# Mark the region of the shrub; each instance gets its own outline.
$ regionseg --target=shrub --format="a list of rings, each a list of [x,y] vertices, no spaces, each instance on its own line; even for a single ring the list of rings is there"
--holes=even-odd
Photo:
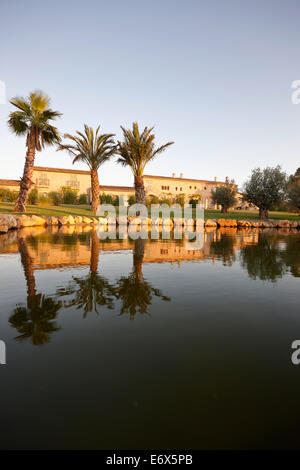
[[[136,199],[134,195],[131,195],[128,199],[128,205],[130,206],[135,204],[136,203]]]
[[[59,206],[62,202],[63,198],[61,193],[56,191],[53,191],[49,193],[48,198],[49,196],[49,201],[55,206]]]
[[[83,204],[87,205],[88,204],[88,200],[87,195],[86,193],[83,193],[79,195],[79,204]]]
[[[103,193],[103,194],[100,195],[100,203],[103,204],[113,204],[113,197],[111,195],[107,195]]]
[[[28,204],[33,205],[37,205],[37,204],[39,200],[38,190],[35,187],[34,189],[30,190],[28,194]]]
[[[14,202],[17,198],[18,192],[16,191],[12,191],[6,188],[1,188],[0,191],[0,201],[9,202]]]
[[[77,196],[78,190],[74,189],[70,187],[65,187],[65,186],[61,188],[63,197],[63,203],[66,204],[75,204],[77,201]]]

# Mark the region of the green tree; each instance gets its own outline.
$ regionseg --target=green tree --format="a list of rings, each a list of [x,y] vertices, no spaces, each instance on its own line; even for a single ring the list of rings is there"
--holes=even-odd
[[[60,144],[58,150],[66,150],[73,158],[73,164],[77,162],[83,162],[89,167],[91,175],[92,205],[92,211],[96,211],[99,204],[100,187],[99,186],[98,171],[99,167],[109,160],[116,151],[115,143],[113,138],[115,134],[99,134],[100,126],[97,127],[96,132],[94,132],[93,128],[86,125],[84,125],[84,132],[75,131],[77,135],[65,134],[64,138],[69,139],[71,143]]]
[[[244,199],[258,206],[260,218],[268,218],[270,206],[281,203],[285,199],[287,186],[287,175],[281,171],[281,166],[274,167],[276,168],[268,167],[262,170],[259,168],[254,169],[250,178],[244,185]]]
[[[221,205],[221,212],[223,213],[227,213],[229,208],[233,206],[235,204],[236,200],[236,189],[234,185],[228,183],[227,185],[221,186],[216,187],[216,189],[211,191],[212,199],[215,204],[217,204]]]
[[[145,127],[142,133],[140,133],[138,125],[135,121],[132,127],[132,130],[121,127],[123,134],[123,142],[118,141],[118,148],[117,152],[119,156],[117,162],[124,166],[129,166],[134,176],[135,197],[138,204],[146,204],[145,188],[144,187],[143,177],[145,166],[159,154],[166,150],[166,148],[175,142],[169,142],[155,149],[155,134],[152,132],[154,127],[149,128]]]
[[[293,207],[299,209],[300,211],[300,184],[294,183],[292,183],[288,188],[288,201]]]
[[[41,151],[47,145],[54,145],[60,141],[60,137],[56,127],[49,123],[54,120],[62,114],[49,108],[50,98],[40,90],[36,90],[30,94],[27,99],[20,97],[14,97],[9,102],[19,110],[10,113],[8,123],[10,129],[18,136],[26,135],[26,143],[27,149],[24,168],[23,175],[20,181],[20,187],[18,197],[15,204],[14,212],[25,212],[28,195],[29,190],[33,184],[32,177],[36,151]]]

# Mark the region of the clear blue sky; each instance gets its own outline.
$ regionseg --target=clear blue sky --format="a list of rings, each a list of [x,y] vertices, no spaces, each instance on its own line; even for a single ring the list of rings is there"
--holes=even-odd
[[[215,176],[223,180],[227,175],[241,185],[254,167],[280,164],[290,174],[300,166],[300,105],[291,104],[291,82],[300,78],[300,31],[299,24],[300,0],[201,0],[155,0],[151,2],[130,0],[41,1],[1,0],[0,56],[0,79],[6,82],[8,99],[16,95],[25,95],[38,87],[51,95],[53,108],[64,113],[58,124],[60,132],[74,132],[86,123],[93,126],[102,125],[105,132],[114,132],[121,138],[120,125],[129,126],[136,119],[140,125],[155,125],[158,144],[174,139],[175,144],[147,168],[146,173],[166,175],[183,172],[185,177],[211,179]],[[0,126],[1,178],[18,178],[22,174],[26,141],[9,133],[6,122],[12,106],[8,103],[0,105]],[[99,170],[101,184],[133,184],[130,171],[110,162]],[[72,168],[71,158],[66,154],[50,148],[36,155],[36,165]]]

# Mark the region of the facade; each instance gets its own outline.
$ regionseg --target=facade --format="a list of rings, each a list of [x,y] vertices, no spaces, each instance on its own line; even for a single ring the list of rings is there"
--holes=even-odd
[[[219,208],[212,203],[211,191],[217,187],[229,183],[228,176],[225,181],[211,180],[184,178],[182,173],[178,178],[175,174],[171,176],[144,175],[144,181],[146,196],[151,198],[170,198],[174,200],[177,196],[184,196],[185,202],[189,202],[191,198],[195,199],[199,198],[206,209],[211,208]],[[77,190],[79,195],[85,193],[90,199],[91,187],[91,181],[90,172],[81,170],[71,169],[65,169],[35,166],[33,173],[33,188],[37,188],[39,194],[46,196],[52,191],[60,191],[63,186],[67,186]],[[114,186],[100,185],[100,194],[102,194],[121,197],[125,205],[131,195],[135,194],[134,187],[122,186]],[[0,179],[0,188],[5,188],[15,192],[19,190],[19,180],[8,180]],[[237,202],[236,206],[242,208],[249,208],[249,204],[242,202],[242,193],[237,193]]]

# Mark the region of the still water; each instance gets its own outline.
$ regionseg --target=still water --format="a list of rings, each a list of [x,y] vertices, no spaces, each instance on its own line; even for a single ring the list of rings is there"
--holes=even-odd
[[[299,291],[300,287],[300,233],[282,230],[246,231],[224,230],[204,232],[204,244],[200,250],[192,250],[185,240],[100,240],[91,228],[72,227],[63,229],[30,228],[0,236],[0,339],[6,342],[8,364],[0,366],[0,447],[30,449],[66,448],[95,449],[154,449],[275,448],[300,447],[300,367],[291,363],[291,343],[300,337]]]

